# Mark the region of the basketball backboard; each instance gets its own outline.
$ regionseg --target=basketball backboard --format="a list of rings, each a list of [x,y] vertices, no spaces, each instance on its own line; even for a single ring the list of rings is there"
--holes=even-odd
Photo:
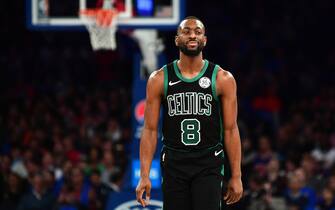
[[[184,0],[115,0],[117,7],[120,11],[118,21],[118,27],[122,29],[129,28],[175,29],[177,25],[184,16]],[[70,29],[68,30],[84,28],[83,20],[80,18],[79,11],[95,7],[100,0],[27,0],[27,6],[26,10],[27,14],[27,27],[34,30],[51,30],[55,29],[64,30]]]

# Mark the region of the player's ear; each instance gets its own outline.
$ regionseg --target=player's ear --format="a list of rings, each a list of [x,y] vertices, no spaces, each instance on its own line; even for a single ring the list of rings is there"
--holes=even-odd
[[[207,40],[207,36],[204,36],[204,46],[206,46]]]
[[[177,34],[175,37],[175,45],[178,46],[178,42],[179,38]]]

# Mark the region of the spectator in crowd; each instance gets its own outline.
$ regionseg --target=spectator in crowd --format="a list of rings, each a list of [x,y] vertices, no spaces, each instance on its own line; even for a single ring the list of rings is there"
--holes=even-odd
[[[104,167],[101,160],[102,153],[100,149],[96,147],[93,147],[89,149],[88,156],[87,165],[85,169],[85,174],[90,175],[93,170],[100,170],[98,171],[103,172],[104,168],[102,167]]]
[[[268,191],[270,191],[272,197],[281,198],[285,197],[283,196],[285,191],[285,189],[287,184],[286,175],[285,171],[281,170],[279,160],[276,158],[272,158],[274,159],[271,159],[267,166],[266,180],[266,184],[268,187]]]
[[[268,201],[268,195],[266,190],[264,186],[264,181],[261,176],[255,175],[249,179],[249,189],[245,191],[244,202],[245,202],[244,207],[245,209],[250,210],[268,210],[270,209],[270,205]]]
[[[16,209],[19,203],[21,198],[25,192],[27,183],[25,183],[25,180],[20,177],[20,176],[13,172],[9,172],[7,179],[4,178],[6,177],[2,177],[3,186],[1,188],[2,194],[1,192],[0,205],[0,209]]]
[[[331,144],[329,137],[329,136],[326,132],[322,132],[318,131],[315,133],[315,137],[318,143],[316,148],[312,151],[312,155],[324,168],[325,169],[329,169],[332,167],[335,160],[335,148],[332,147]]]
[[[335,174],[331,174],[329,178],[327,179],[327,183],[326,184],[333,193],[335,193]]]
[[[98,170],[96,169],[92,171],[90,176],[90,180],[92,188],[92,192],[94,199],[89,200],[92,202],[96,202],[95,205],[96,206],[100,208],[98,209],[105,209],[105,205],[106,205],[109,194],[110,193],[112,189],[102,182],[101,177],[101,172]]]
[[[302,210],[314,210],[316,206],[316,203],[317,199],[315,191],[311,188],[307,186],[306,185],[305,180],[306,182],[306,176],[303,170],[298,168],[295,172],[288,177],[288,189],[287,187],[285,198],[288,205],[289,206],[293,206]]]
[[[334,193],[327,187],[325,187],[322,191],[322,193],[320,197],[317,205],[317,209],[320,210],[335,210],[335,204]]]
[[[91,187],[90,185],[85,178],[83,170],[77,167],[74,167],[71,171],[71,176],[69,181],[73,191],[74,199],[76,203],[83,208],[87,208],[89,204],[89,193],[91,189]]]
[[[318,189],[314,189],[307,185],[307,179],[305,171],[301,168],[297,168],[294,173],[297,177],[302,186],[301,187],[301,192],[305,195],[306,195],[308,199],[307,201],[308,201],[306,209],[308,210],[312,210],[314,209],[316,205],[317,199],[316,190]]]
[[[42,173],[43,179],[44,177],[44,182],[46,191],[51,192],[55,197],[59,197],[58,196],[60,190],[59,187],[56,182],[55,178],[55,174],[53,170],[43,170]]]
[[[325,179],[324,174],[320,173],[320,169],[318,164],[317,163],[316,159],[312,156],[309,154],[307,153],[302,156],[301,165],[301,169],[304,174],[306,183],[306,186],[313,189],[317,192],[325,185]]]
[[[259,138],[258,145],[258,149],[254,159],[254,163],[255,173],[257,173],[262,176],[265,176],[266,174],[266,168],[269,162],[274,158],[276,158],[276,155],[274,151],[273,151],[268,137],[264,136],[263,136]]]
[[[243,154],[242,163],[242,170],[245,171],[251,171],[253,170],[256,153],[254,148],[253,147],[252,143],[250,138],[246,137],[241,139],[242,149],[242,156]]]
[[[306,210],[307,210],[308,202],[308,195],[302,192],[303,185],[302,180],[299,179],[297,175],[293,174],[288,178],[288,188],[285,196],[286,202],[287,204],[289,209]]]
[[[103,162],[104,170],[101,175],[101,181],[105,184],[109,185],[110,183],[110,177],[114,174],[119,172],[121,170],[115,165],[114,156],[112,152],[111,153],[111,148],[107,148],[104,152],[103,157]]]
[[[75,201],[75,197],[73,192],[72,187],[69,183],[64,183],[60,192],[55,209],[56,210],[77,210],[86,209],[82,207]]]
[[[52,193],[46,190],[46,189],[43,176],[37,173],[32,176],[31,181],[31,190],[25,194],[19,204],[18,209],[19,210],[39,210],[52,209],[55,203],[56,199]]]

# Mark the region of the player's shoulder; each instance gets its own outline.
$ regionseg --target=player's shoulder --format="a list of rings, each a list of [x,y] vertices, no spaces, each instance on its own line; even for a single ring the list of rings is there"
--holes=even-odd
[[[162,94],[164,90],[164,73],[163,68],[156,70],[151,73],[148,80],[147,84],[147,88],[152,91],[157,93]]]
[[[153,71],[150,75],[148,80],[151,82],[155,82],[155,83],[157,82],[164,81],[164,72],[163,68],[160,68],[160,69]]]
[[[221,68],[222,67],[220,67],[217,73],[216,82],[217,90],[217,94],[220,95],[226,95],[232,93],[230,92],[235,92],[236,88],[236,82],[234,77],[231,72]]]
[[[227,82],[234,82],[235,80],[235,79],[232,73],[231,72],[220,67],[218,69],[217,75],[217,79],[218,81]]]

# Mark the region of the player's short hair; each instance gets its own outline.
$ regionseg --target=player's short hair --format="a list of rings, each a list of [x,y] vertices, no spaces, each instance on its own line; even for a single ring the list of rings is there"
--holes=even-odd
[[[180,23],[181,23],[186,20],[197,20],[201,22],[203,26],[204,31],[205,29],[205,27],[201,19],[195,16],[188,16],[184,18],[179,24],[177,28],[177,35],[180,29]]]

